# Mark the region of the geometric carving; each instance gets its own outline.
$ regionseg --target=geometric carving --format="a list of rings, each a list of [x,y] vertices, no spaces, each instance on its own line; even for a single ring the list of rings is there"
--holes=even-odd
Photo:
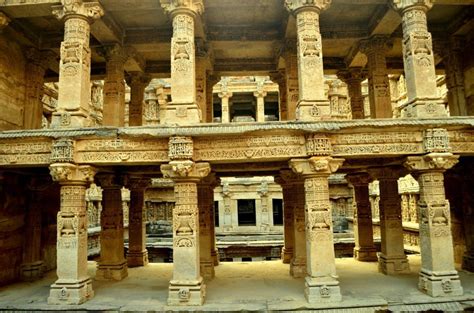
[[[51,153],[51,163],[63,163],[74,162],[74,141],[70,139],[65,138],[61,138],[53,142]]]
[[[309,134],[311,135],[306,135],[306,148],[308,156],[317,156],[330,155],[332,152],[330,139],[323,135],[313,134]]]
[[[169,156],[170,160],[185,160],[193,158],[193,141],[192,137],[174,136],[169,138]]]
[[[449,152],[451,149],[449,139],[449,135],[447,130],[442,128],[435,128],[433,129],[428,129],[424,131],[423,142],[424,149],[427,153],[436,152]]]

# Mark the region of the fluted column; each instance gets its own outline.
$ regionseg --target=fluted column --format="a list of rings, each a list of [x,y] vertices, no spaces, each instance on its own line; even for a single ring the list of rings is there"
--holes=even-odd
[[[123,127],[125,122],[125,77],[124,66],[128,56],[125,50],[119,45],[115,44],[104,48],[103,54],[106,60],[106,76],[104,80],[103,93],[104,94],[103,101],[103,126],[114,126]]]
[[[313,121],[330,118],[330,108],[328,99],[325,95],[324,86],[323,56],[322,49],[322,41],[319,24],[320,13],[329,7],[331,0],[315,0],[311,1],[303,0],[285,0],[286,7],[296,17],[297,31],[298,74],[299,84],[299,97],[296,116],[297,120]]]
[[[369,197],[369,191],[368,184],[372,179],[367,173],[358,173],[354,174],[346,175],[346,178],[350,184],[354,187],[354,199],[356,206],[354,213],[354,221],[353,219],[355,244],[354,251],[354,258],[360,261],[377,261],[376,249],[374,244],[373,235],[372,218],[371,207]]]
[[[214,234],[211,230],[212,226],[214,223],[213,215],[214,209],[214,188],[216,180],[215,176],[211,174],[198,183],[198,197],[200,236],[199,235],[200,247],[200,268],[201,274],[205,280],[210,280],[215,277],[214,264],[215,261],[212,253],[215,248],[213,242],[215,239]]]
[[[364,98],[362,94],[362,87],[361,82],[365,79],[366,75],[365,71],[361,68],[354,67],[346,70],[339,71],[337,74],[339,79],[343,80],[347,85],[350,101],[352,115],[352,119],[365,119],[364,106]]]
[[[100,259],[97,266],[96,276],[96,280],[121,280],[128,276],[127,262],[124,256],[124,238],[122,196],[121,189],[123,185],[122,176],[111,173],[97,174],[97,179],[103,190],[103,194],[101,218]]]
[[[127,78],[127,82],[131,89],[130,93],[129,114],[129,126],[140,126],[144,125],[144,102],[145,90],[151,80],[150,76],[141,72],[131,72]]]
[[[305,295],[309,303],[328,302],[341,301],[341,296],[339,284],[337,279],[333,238],[333,229],[331,207],[329,196],[329,186],[328,177],[333,173],[342,165],[344,159],[337,159],[327,156],[323,156],[319,157],[315,156],[308,159],[294,159],[290,160],[290,166],[295,173],[302,175],[304,179],[305,203],[306,241],[307,265],[307,275],[305,279]]]
[[[91,53],[89,44],[90,34],[90,25],[94,19],[100,18],[104,12],[99,2],[84,2],[80,0],[69,1],[61,0],[62,6],[53,6],[53,15],[65,22],[64,39],[61,45],[61,58],[59,68],[59,89],[57,110],[53,113],[51,127],[84,127],[90,124],[89,116],[90,110],[91,90],[90,86],[91,58]]]
[[[402,17],[403,41],[403,49],[404,65],[408,99],[403,108],[403,114],[407,117],[441,117],[448,116],[442,101],[438,96],[437,87],[435,65],[431,35],[428,30],[427,23],[427,12],[432,6],[435,0],[392,0],[392,4],[395,10],[399,12]]]
[[[44,203],[43,193],[52,183],[50,177],[39,176],[31,177],[27,185],[29,192],[27,204],[27,212],[25,222],[25,239],[24,243],[22,263],[20,267],[20,276],[23,281],[34,281],[43,277],[43,261],[41,255],[42,218]]]
[[[203,0],[185,1],[180,1],[160,0],[162,6],[165,12],[171,16],[173,27],[173,34],[171,42],[171,84],[173,87],[171,91],[172,102],[165,107],[162,123],[171,124],[187,125],[200,123],[201,117],[201,113],[198,107],[196,97],[196,64],[195,41],[195,23],[204,10]]]
[[[379,271],[388,275],[406,273],[410,272],[408,261],[404,249],[402,220],[401,213],[401,199],[398,192],[398,179],[403,176],[404,172],[397,168],[385,167],[370,170],[370,175],[374,178],[379,180],[380,196],[379,208],[380,212],[381,251],[379,255]]]
[[[145,200],[145,190],[150,184],[150,179],[142,177],[132,177],[129,178],[128,187],[130,190],[130,199],[129,222],[128,230],[129,236],[129,247],[127,253],[127,261],[128,267],[138,267],[148,265],[148,252],[146,248],[146,223]]]
[[[438,153],[434,152],[423,156],[408,157],[405,165],[417,178],[420,188],[420,198],[418,202],[420,220],[419,227],[420,245],[422,261],[418,288],[433,297],[455,296],[464,294],[454,262],[453,242],[451,230],[451,218],[450,205],[445,195],[444,178],[444,172],[454,166],[458,161],[459,156],[455,156],[450,153]]]
[[[161,165],[161,170],[164,176],[173,180],[175,184],[175,195],[176,203],[173,212],[173,279],[170,281],[168,303],[170,305],[203,305],[205,294],[205,286],[200,271],[200,248],[198,194],[198,189],[197,185],[199,180],[207,176],[210,172],[210,167],[208,163],[195,163],[190,160],[183,160],[181,161],[172,161],[168,164]]]
[[[368,64],[368,77],[369,97],[371,118],[391,118],[393,117],[390,87],[385,55],[393,46],[391,39],[388,37],[379,35],[360,42],[360,50],[367,56]]]
[[[231,98],[233,94],[230,92],[226,90],[222,90],[218,95],[221,100],[221,111],[222,115],[221,118],[222,123],[229,123],[230,121],[230,113],[229,102],[229,98]]]
[[[50,166],[50,171],[52,178],[60,184],[60,210],[57,216],[57,274],[58,278],[55,283],[51,286],[48,301],[49,304],[80,304],[95,296],[92,287],[92,281],[88,275],[87,260],[88,255],[87,250],[87,223],[86,202],[85,195],[88,184],[93,181],[95,170],[89,166],[79,166],[68,163],[55,163]]]

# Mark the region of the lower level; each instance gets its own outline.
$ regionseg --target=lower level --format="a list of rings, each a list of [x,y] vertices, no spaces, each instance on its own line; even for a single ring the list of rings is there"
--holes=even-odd
[[[474,308],[474,275],[461,271],[459,272],[465,292],[463,296],[444,297],[437,299],[428,296],[416,288],[421,259],[419,255],[408,256],[410,264],[411,273],[395,276],[387,276],[378,272],[377,262],[359,262],[351,258],[335,259],[342,295],[342,302],[332,303],[308,304],[304,296],[304,278],[292,278],[289,274],[289,266],[279,261],[270,261],[242,263],[222,262],[216,268],[216,277],[206,284],[206,303],[198,309],[203,311],[280,310],[345,308],[352,309],[356,312],[371,312],[382,309],[396,311],[425,311],[431,309],[446,311],[460,311]],[[96,267],[95,262],[88,262],[88,271],[92,278],[95,295],[90,301],[78,306],[49,306],[46,300],[52,283],[57,279],[53,270],[41,280],[33,283],[20,283],[0,289],[0,310],[69,310],[146,311],[150,312],[154,311],[173,310],[167,303],[169,283],[172,276],[173,264],[167,263],[151,263],[144,267],[129,268],[129,276],[120,282],[104,281],[95,281]]]

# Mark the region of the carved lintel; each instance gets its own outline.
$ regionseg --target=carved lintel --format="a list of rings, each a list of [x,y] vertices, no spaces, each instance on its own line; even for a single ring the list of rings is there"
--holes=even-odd
[[[183,161],[172,161],[168,164],[161,165],[161,171],[163,174],[164,178],[170,178],[176,180],[184,179],[185,180],[199,180],[209,175],[211,169],[209,163],[195,163],[189,160]]]
[[[288,10],[293,13],[297,13],[298,11],[307,10],[314,10],[320,12],[326,9],[330,6],[332,0],[285,0],[285,5]]]
[[[414,156],[408,157],[404,165],[408,170],[416,172],[441,171],[443,172],[455,166],[458,162],[459,156],[448,153],[432,153],[422,156]]]
[[[290,168],[296,173],[305,176],[328,176],[338,170],[342,166],[344,159],[338,159],[327,156],[322,157],[312,157],[308,159],[294,159],[290,160]]]
[[[93,182],[96,171],[94,167],[86,165],[80,166],[70,163],[58,163],[50,165],[50,173],[54,181],[62,183],[73,182],[82,182],[86,183],[89,182]]]
[[[104,10],[99,2],[84,2],[81,0],[61,0],[62,4],[61,6],[53,6],[53,15],[60,20],[69,18],[74,16],[87,19],[91,22],[95,19],[101,18],[104,14]]]

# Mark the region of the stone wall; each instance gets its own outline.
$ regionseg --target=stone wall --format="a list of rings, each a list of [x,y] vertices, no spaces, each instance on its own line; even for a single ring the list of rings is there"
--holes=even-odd
[[[0,130],[21,129],[23,126],[23,110],[25,99],[25,59],[22,53],[20,46],[12,40],[5,37],[5,35],[0,34],[0,121]]]

